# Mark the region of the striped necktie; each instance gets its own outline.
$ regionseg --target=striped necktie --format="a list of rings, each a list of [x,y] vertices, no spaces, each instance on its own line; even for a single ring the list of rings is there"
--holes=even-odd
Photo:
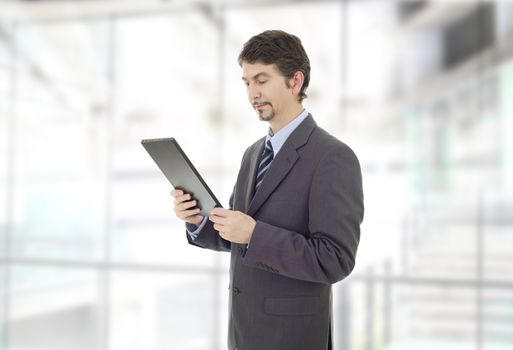
[[[268,140],[263,151],[262,157],[260,162],[259,165],[256,179],[256,183],[255,190],[258,189],[262,182],[265,175],[268,170],[273,159],[273,150],[272,145],[270,140]],[[273,136],[272,132],[270,129],[269,134],[271,136]]]

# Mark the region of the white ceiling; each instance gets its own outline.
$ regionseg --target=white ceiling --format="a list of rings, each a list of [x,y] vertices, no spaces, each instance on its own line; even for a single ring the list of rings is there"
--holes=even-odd
[[[196,6],[203,6],[208,5],[219,6],[228,5],[232,6],[241,5],[249,5],[287,3],[308,2],[308,0],[197,0],[34,0],[30,1],[12,0],[0,0],[0,21],[24,21],[65,19],[81,17],[89,17],[111,15],[140,15],[146,13],[154,13],[160,11],[164,11],[186,9]],[[317,0],[309,0],[314,3]]]

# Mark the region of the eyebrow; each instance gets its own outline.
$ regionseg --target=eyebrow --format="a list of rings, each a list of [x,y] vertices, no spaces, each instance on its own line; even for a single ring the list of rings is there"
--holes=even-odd
[[[259,78],[260,77],[264,77],[268,78],[272,76],[271,75],[265,72],[262,72],[258,73],[251,78],[249,79],[255,80]],[[248,81],[248,79],[244,77],[242,77],[243,82],[244,81]]]

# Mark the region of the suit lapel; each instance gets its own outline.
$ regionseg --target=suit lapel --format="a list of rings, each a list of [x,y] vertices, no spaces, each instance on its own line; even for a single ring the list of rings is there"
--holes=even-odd
[[[299,157],[297,149],[306,144],[311,133],[317,125],[310,114],[292,133],[285,142],[275,159],[273,160],[269,169],[262,183],[259,188],[253,196],[257,164],[259,160],[259,153],[253,155],[250,165],[250,173],[252,177],[251,184],[253,186],[248,189],[248,193],[252,199],[249,203],[248,211],[248,215],[253,216],[287,175],[290,171]],[[265,141],[265,138],[258,150],[258,152],[262,152],[262,148]]]
[[[260,158],[260,154],[263,152],[263,148],[265,144],[265,137],[260,140],[259,144],[254,148],[257,150],[252,153],[249,163],[248,176],[249,178],[248,185],[245,197],[245,207],[247,211],[253,198],[255,193],[255,189],[256,175],[258,170],[258,166]]]

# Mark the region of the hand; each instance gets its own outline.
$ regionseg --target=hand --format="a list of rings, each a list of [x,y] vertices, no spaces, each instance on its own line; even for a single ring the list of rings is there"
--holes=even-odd
[[[193,199],[191,195],[181,190],[175,190],[177,189],[171,191],[171,195],[175,198],[174,204],[174,208],[175,214],[178,218],[188,223],[198,226],[200,225],[204,218],[204,216],[200,215],[199,216],[200,210],[197,206],[197,200]]]
[[[214,228],[218,231],[222,238],[234,243],[245,244],[250,242],[256,222],[253,218],[239,211],[234,211],[221,208],[214,208],[211,212],[209,218],[214,224]]]

